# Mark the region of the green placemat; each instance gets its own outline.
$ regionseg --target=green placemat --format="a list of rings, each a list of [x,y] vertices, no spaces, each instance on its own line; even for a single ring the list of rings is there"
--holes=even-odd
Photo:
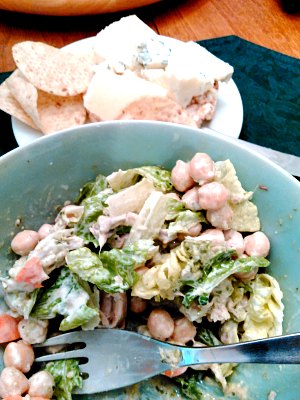
[[[244,110],[244,120],[241,135],[243,139],[275,149],[300,156],[300,60],[279,53],[254,44],[235,36],[228,36],[224,37],[200,41],[198,43],[220,58],[229,63],[235,68],[233,78],[241,94]],[[10,116],[0,111],[0,155],[5,153],[17,146],[11,127]],[[0,83],[8,77],[9,73],[0,74]]]
[[[242,130],[240,137],[248,141],[300,156],[300,59],[293,58],[252,43],[235,36],[229,36],[221,38],[197,42],[205,47],[211,52],[234,67],[234,73],[233,78],[241,94],[244,110],[244,118]]]

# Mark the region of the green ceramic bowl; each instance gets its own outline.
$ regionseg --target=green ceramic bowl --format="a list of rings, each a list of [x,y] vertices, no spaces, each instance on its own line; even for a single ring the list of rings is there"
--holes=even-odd
[[[254,201],[259,208],[262,228],[270,238],[272,248],[270,256],[271,266],[269,271],[279,282],[284,294],[285,313],[284,324],[284,332],[295,332],[300,330],[299,295],[300,279],[300,183],[287,173],[266,159],[243,147],[232,139],[216,134],[208,134],[195,129],[167,123],[134,121],[130,122],[121,121],[87,125],[80,128],[42,138],[29,145],[12,151],[0,159],[0,266],[1,270],[8,269],[10,265],[8,249],[12,235],[17,229],[14,222],[19,219],[24,227],[35,229],[54,215],[56,207],[73,198],[83,183],[95,177],[97,173],[108,174],[116,169],[149,164],[171,168],[177,159],[187,160],[198,151],[209,153],[214,160],[230,159],[234,163],[241,181],[246,190],[255,190]],[[300,366],[252,365],[240,365],[231,380],[239,382],[248,390],[248,400],[266,400],[272,389],[277,393],[276,400],[296,400],[300,398]],[[114,399],[133,398],[137,399],[180,398],[173,390],[161,392],[152,381],[142,384],[129,391],[122,391],[104,395],[89,396],[98,399]],[[268,190],[262,190],[258,186],[265,186]]]

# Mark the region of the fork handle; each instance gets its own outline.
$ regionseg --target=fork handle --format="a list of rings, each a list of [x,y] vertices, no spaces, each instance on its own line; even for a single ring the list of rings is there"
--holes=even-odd
[[[242,342],[234,344],[221,346],[196,348],[182,348],[182,360],[179,365],[182,366],[186,366],[207,363],[222,363],[226,362],[235,363],[254,363],[277,364],[296,364],[300,363],[300,332],[292,334],[246,342]]]

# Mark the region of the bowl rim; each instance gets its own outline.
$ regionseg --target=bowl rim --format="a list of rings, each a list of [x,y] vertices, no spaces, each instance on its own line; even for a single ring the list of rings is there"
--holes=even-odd
[[[105,121],[73,127],[51,134],[43,136],[30,143],[20,147],[13,149],[0,157],[0,167],[12,158],[17,156],[27,150],[31,150],[37,147],[37,148],[43,145],[47,146],[47,141],[49,143],[63,139],[69,140],[68,135],[77,135],[84,134],[84,131],[98,130],[97,134],[102,135],[108,134],[105,132],[106,127],[116,126],[120,129],[124,129],[128,126],[141,125],[141,130],[143,126],[159,126],[167,128],[168,127],[183,131],[193,132],[196,134],[214,138],[224,143],[230,143],[235,147],[261,160],[289,180],[299,186],[300,182],[292,175],[280,166],[265,156],[248,147],[246,147],[240,139],[231,137],[212,130],[204,129],[171,122],[167,122],[150,120],[115,120],[113,121]],[[159,134],[156,130],[153,134]],[[103,133],[100,131],[104,129]]]

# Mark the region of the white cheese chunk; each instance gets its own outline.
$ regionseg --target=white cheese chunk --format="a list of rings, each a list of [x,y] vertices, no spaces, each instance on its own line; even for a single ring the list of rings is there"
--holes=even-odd
[[[168,93],[166,89],[154,83],[144,80],[128,69],[122,74],[117,74],[106,65],[103,62],[98,68],[94,76],[84,97],[84,105],[86,109],[100,120],[109,120],[118,119],[121,115],[123,110],[132,103],[138,101],[143,98],[151,97],[160,98],[166,98]]]
[[[195,63],[205,76],[206,75],[208,78],[223,82],[228,82],[231,78],[233,74],[234,70],[232,66],[217,57],[208,51],[208,50],[194,42],[188,42],[184,43],[185,47],[182,57],[186,57],[190,62]]]
[[[97,34],[94,49],[98,63],[99,63],[105,60],[113,64],[120,61],[130,68],[132,64],[134,55],[139,44],[153,37],[158,36],[156,33],[135,15],[130,15],[132,16],[125,17],[111,24]]]
[[[166,70],[158,69],[151,69],[147,70],[145,69],[141,71],[141,76],[146,79],[161,86],[168,90],[169,97],[173,99],[184,108],[191,103],[192,98],[203,94],[213,87],[213,81],[208,79],[200,73],[194,74],[179,65],[175,68],[166,68]]]

